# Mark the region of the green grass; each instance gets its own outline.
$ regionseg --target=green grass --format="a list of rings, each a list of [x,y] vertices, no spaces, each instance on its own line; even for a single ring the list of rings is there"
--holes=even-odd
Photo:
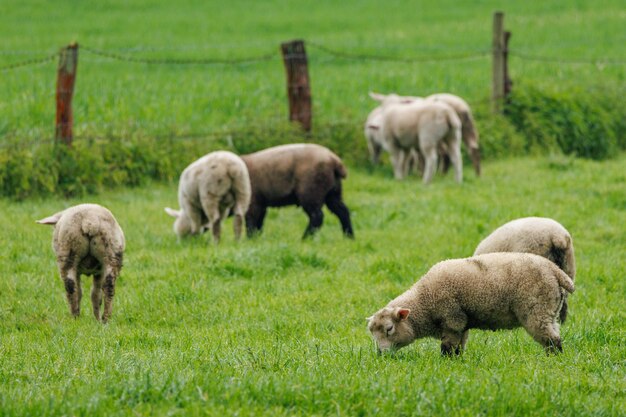
[[[438,178],[427,188],[415,177],[401,183],[393,180],[388,165],[371,171],[352,168],[345,183],[345,199],[352,212],[357,240],[343,239],[337,219],[327,213],[324,227],[312,241],[299,241],[307,221],[296,207],[270,211],[263,236],[235,244],[229,219],[220,247],[208,245],[208,235],[178,242],[162,207],[176,204],[176,184],[156,184],[138,189],[116,189],[87,200],[46,199],[18,203],[0,199],[2,240],[0,294],[0,415],[76,416],[159,415],[513,415],[613,416],[626,414],[626,345],[624,340],[625,304],[626,199],[624,193],[626,154],[613,160],[597,162],[558,157],[512,159],[485,164],[483,179],[476,179],[467,167],[464,185],[455,184],[451,175]],[[423,339],[393,355],[377,356],[365,325],[365,318],[408,287],[433,264],[442,259],[469,256],[480,240],[496,227],[513,218],[531,215],[554,217],[564,224],[574,236],[577,260],[577,289],[570,299],[570,317],[562,329],[565,353],[550,357],[522,330],[496,332],[472,331],[466,353],[460,358],[442,358],[436,339]],[[126,262],[118,284],[111,323],[103,327],[91,317],[89,296],[83,298],[81,318],[71,319],[50,245],[52,229],[33,222],[66,206],[87,201],[102,203],[115,213],[127,236]],[[86,295],[91,288],[90,280],[83,281]]]
[[[286,0],[214,2],[188,0],[183,2],[121,1],[61,1],[49,8],[44,1],[7,1],[0,16],[1,51],[0,67],[51,54],[75,39],[81,45],[136,58],[225,59],[275,54],[269,61],[236,65],[149,65],[114,60],[81,49],[74,102],[76,139],[141,134],[182,136],[238,130],[252,126],[259,129],[286,123],[287,111],[284,70],[278,44],[297,37],[307,40],[316,127],[341,123],[360,126],[375,103],[366,96],[369,90],[417,95],[448,91],[464,96],[480,114],[487,113],[490,93],[492,13],[496,10],[505,10],[505,27],[512,31],[510,71],[517,89],[529,83],[564,89],[624,91],[624,6],[617,0],[563,2],[555,0],[502,3],[494,0],[477,2],[439,1],[419,2],[389,1],[383,6],[374,0],[357,2],[313,1],[293,3]],[[3,72],[0,84],[0,138],[18,136],[28,143],[53,137],[56,60],[43,64]],[[344,54],[415,58],[416,62],[364,60],[337,57],[315,46],[316,43]],[[600,65],[536,61],[522,58],[519,54],[587,62],[616,60],[622,63]],[[481,53],[486,54],[473,60],[422,62],[418,60]]]
[[[0,416],[268,415],[522,415],[617,416],[626,415],[625,267],[626,240],[625,153],[605,163],[553,156],[498,160],[497,156],[519,154],[524,145],[510,123],[489,115],[491,64],[488,54],[471,60],[419,62],[424,59],[488,52],[491,44],[492,12],[505,11],[505,28],[512,31],[510,67],[515,89],[543,88],[617,96],[624,91],[624,7],[618,0],[500,2],[408,1],[228,1],[25,1],[7,0],[0,14],[0,68],[49,55],[75,39],[81,46],[74,104],[76,142],[93,138],[140,138],[181,140],[180,149],[227,147],[247,152],[263,144],[276,131],[276,142],[303,140],[286,126],[285,76],[278,45],[296,37],[307,41],[314,111],[314,138],[345,155],[357,154],[345,185],[345,199],[352,212],[356,241],[343,239],[337,219],[327,214],[324,227],[314,241],[299,241],[307,220],[302,212],[293,208],[270,211],[262,237],[234,244],[229,220],[220,247],[209,246],[207,236],[177,242],[162,207],[176,205],[176,183],[155,183],[132,189],[113,188],[87,198],[66,200],[58,197],[17,202],[0,198]],[[431,265],[443,259],[468,256],[483,237],[509,219],[533,215],[554,217],[574,235],[578,267],[577,290],[570,299],[570,315],[562,330],[565,353],[551,358],[522,330],[499,332],[472,331],[467,351],[461,358],[441,358],[437,340],[421,340],[392,356],[376,356],[364,319],[412,284]],[[480,181],[466,168],[463,186],[455,185],[450,175],[425,188],[417,179],[394,182],[389,166],[367,170],[361,124],[375,103],[366,96],[369,90],[417,95],[448,91],[463,95],[474,108],[487,158]],[[104,204],[115,213],[127,236],[127,251],[110,324],[102,326],[90,316],[90,279],[84,280],[83,313],[78,320],[71,319],[50,245],[52,230],[33,222],[67,206],[90,201]],[[13,147],[20,142],[26,152],[38,151],[31,145],[53,136],[56,58],[48,63],[0,71],[0,146]],[[151,65],[119,61],[88,52],[87,47],[137,58],[226,59],[275,54],[269,61],[234,65]],[[340,58],[315,45],[345,54],[416,58],[413,63]],[[525,54],[600,64],[545,62],[521,57]],[[51,162],[32,158],[32,176],[37,176]]]

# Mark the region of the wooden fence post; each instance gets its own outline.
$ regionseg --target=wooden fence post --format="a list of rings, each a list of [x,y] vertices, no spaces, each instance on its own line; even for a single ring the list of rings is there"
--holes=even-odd
[[[71,147],[73,137],[72,132],[73,119],[72,110],[72,100],[76,74],[78,53],[78,44],[75,42],[60,50],[58,69],[56,96],[56,131],[55,138]]]
[[[304,41],[299,40],[281,43],[281,47],[287,78],[287,92],[289,104],[289,119],[298,121],[307,132],[311,130],[311,121],[312,117],[311,106],[311,97],[307,64],[307,58],[304,45]]]
[[[496,12],[493,16],[493,34],[492,51],[493,55],[492,60],[492,109],[494,113],[502,113],[502,103],[504,96],[504,81],[505,77],[504,70],[504,37],[503,24],[504,16],[503,12]]]
[[[509,31],[504,31],[504,49],[503,53],[504,59],[504,99],[506,104],[512,89],[513,82],[509,76],[508,63],[508,46],[512,33]]]

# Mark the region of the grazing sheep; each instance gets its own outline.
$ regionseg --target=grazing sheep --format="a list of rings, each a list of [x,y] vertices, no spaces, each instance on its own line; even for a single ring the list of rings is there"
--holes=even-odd
[[[460,97],[452,94],[443,93],[427,96],[425,100],[437,102],[442,102],[454,109],[461,121],[461,127],[462,139],[465,144],[477,176],[481,175],[480,158],[479,137],[470,107],[467,102]],[[443,155],[444,173],[447,168],[447,163],[448,155]]]
[[[379,351],[401,348],[408,345],[418,338],[433,337],[441,340],[441,354],[460,354],[465,347],[470,329],[475,328],[490,330],[509,329],[521,326],[549,352],[562,351],[557,317],[566,293],[574,292],[574,285],[571,279],[553,263],[541,256],[524,253],[493,253],[468,258],[443,261],[434,266],[407,291],[396,298],[368,319],[368,328],[377,344]]]
[[[382,114],[380,120],[380,137],[384,143],[384,147],[390,151],[395,179],[402,179],[407,173],[406,159],[412,149],[418,149],[424,157],[425,166],[423,178],[423,182],[429,184],[436,170],[438,148],[445,145],[452,164],[455,169],[455,178],[458,183],[462,182],[462,160],[460,152],[461,134],[461,121],[452,108],[445,104],[421,100],[407,99],[394,94],[385,96],[378,94],[370,93],[371,97],[382,103]]]
[[[550,218],[528,217],[511,221],[499,227],[483,240],[476,248],[474,255],[497,252],[520,252],[531,253],[542,256],[552,261],[566,273],[575,282],[576,270],[573,241],[569,232],[558,222]],[[568,306],[566,297],[559,315],[561,323],[566,320]]]
[[[54,225],[53,245],[61,278],[63,279],[71,313],[75,317],[80,316],[80,304],[82,295],[80,275],[93,275],[93,284],[91,295],[94,317],[106,324],[112,313],[112,303],[115,291],[115,284],[121,270],[125,241],[123,231],[110,211],[104,207],[96,204],[81,204],[57,213],[52,216],[36,221],[41,224]],[[104,310],[101,318],[100,311],[104,293]]]
[[[218,244],[221,236],[221,223],[233,209],[234,217],[234,232],[236,241],[240,238],[244,216],[250,203],[251,190],[247,167],[240,157],[231,152],[225,151],[217,151],[205,155],[188,166],[181,174],[179,185],[178,195],[180,210],[165,208],[166,212],[176,219],[174,225],[174,231],[180,237],[204,232],[206,228],[211,228],[214,242]]]
[[[354,238],[349,211],[342,200],[342,187],[341,180],[346,177],[347,172],[340,158],[328,149],[322,146],[313,144],[290,144],[270,148],[250,154],[241,156],[248,168],[252,191],[250,207],[246,215],[246,229],[249,237],[261,231],[266,213],[267,207],[278,207],[295,204],[302,207],[309,218],[309,223],[302,238],[310,237],[322,226],[323,220],[322,208],[324,204],[339,218],[343,232],[347,237]]]

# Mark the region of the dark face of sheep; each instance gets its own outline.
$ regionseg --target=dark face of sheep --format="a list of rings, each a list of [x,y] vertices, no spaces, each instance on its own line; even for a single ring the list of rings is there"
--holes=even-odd
[[[372,316],[367,318],[368,324],[368,329],[376,343],[379,352],[398,349],[408,345],[415,340],[414,334],[411,326],[407,319],[410,313],[410,309],[396,307],[392,308],[387,307],[380,310]]]

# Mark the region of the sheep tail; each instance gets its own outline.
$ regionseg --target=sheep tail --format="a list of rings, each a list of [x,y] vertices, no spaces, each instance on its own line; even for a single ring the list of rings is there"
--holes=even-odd
[[[575,262],[573,245],[571,237],[568,235],[554,235],[552,238],[551,259],[555,263],[574,281],[575,277]]]
[[[570,277],[564,272],[559,268],[560,269],[555,269],[556,277],[557,280],[560,287],[566,290],[567,292],[572,293],[575,291],[574,283]]]
[[[229,173],[233,184],[233,189],[235,196],[236,201],[238,204],[242,204],[246,207],[248,206],[250,201],[251,195],[251,186],[248,175],[247,170],[243,171],[238,169],[234,169]]]

